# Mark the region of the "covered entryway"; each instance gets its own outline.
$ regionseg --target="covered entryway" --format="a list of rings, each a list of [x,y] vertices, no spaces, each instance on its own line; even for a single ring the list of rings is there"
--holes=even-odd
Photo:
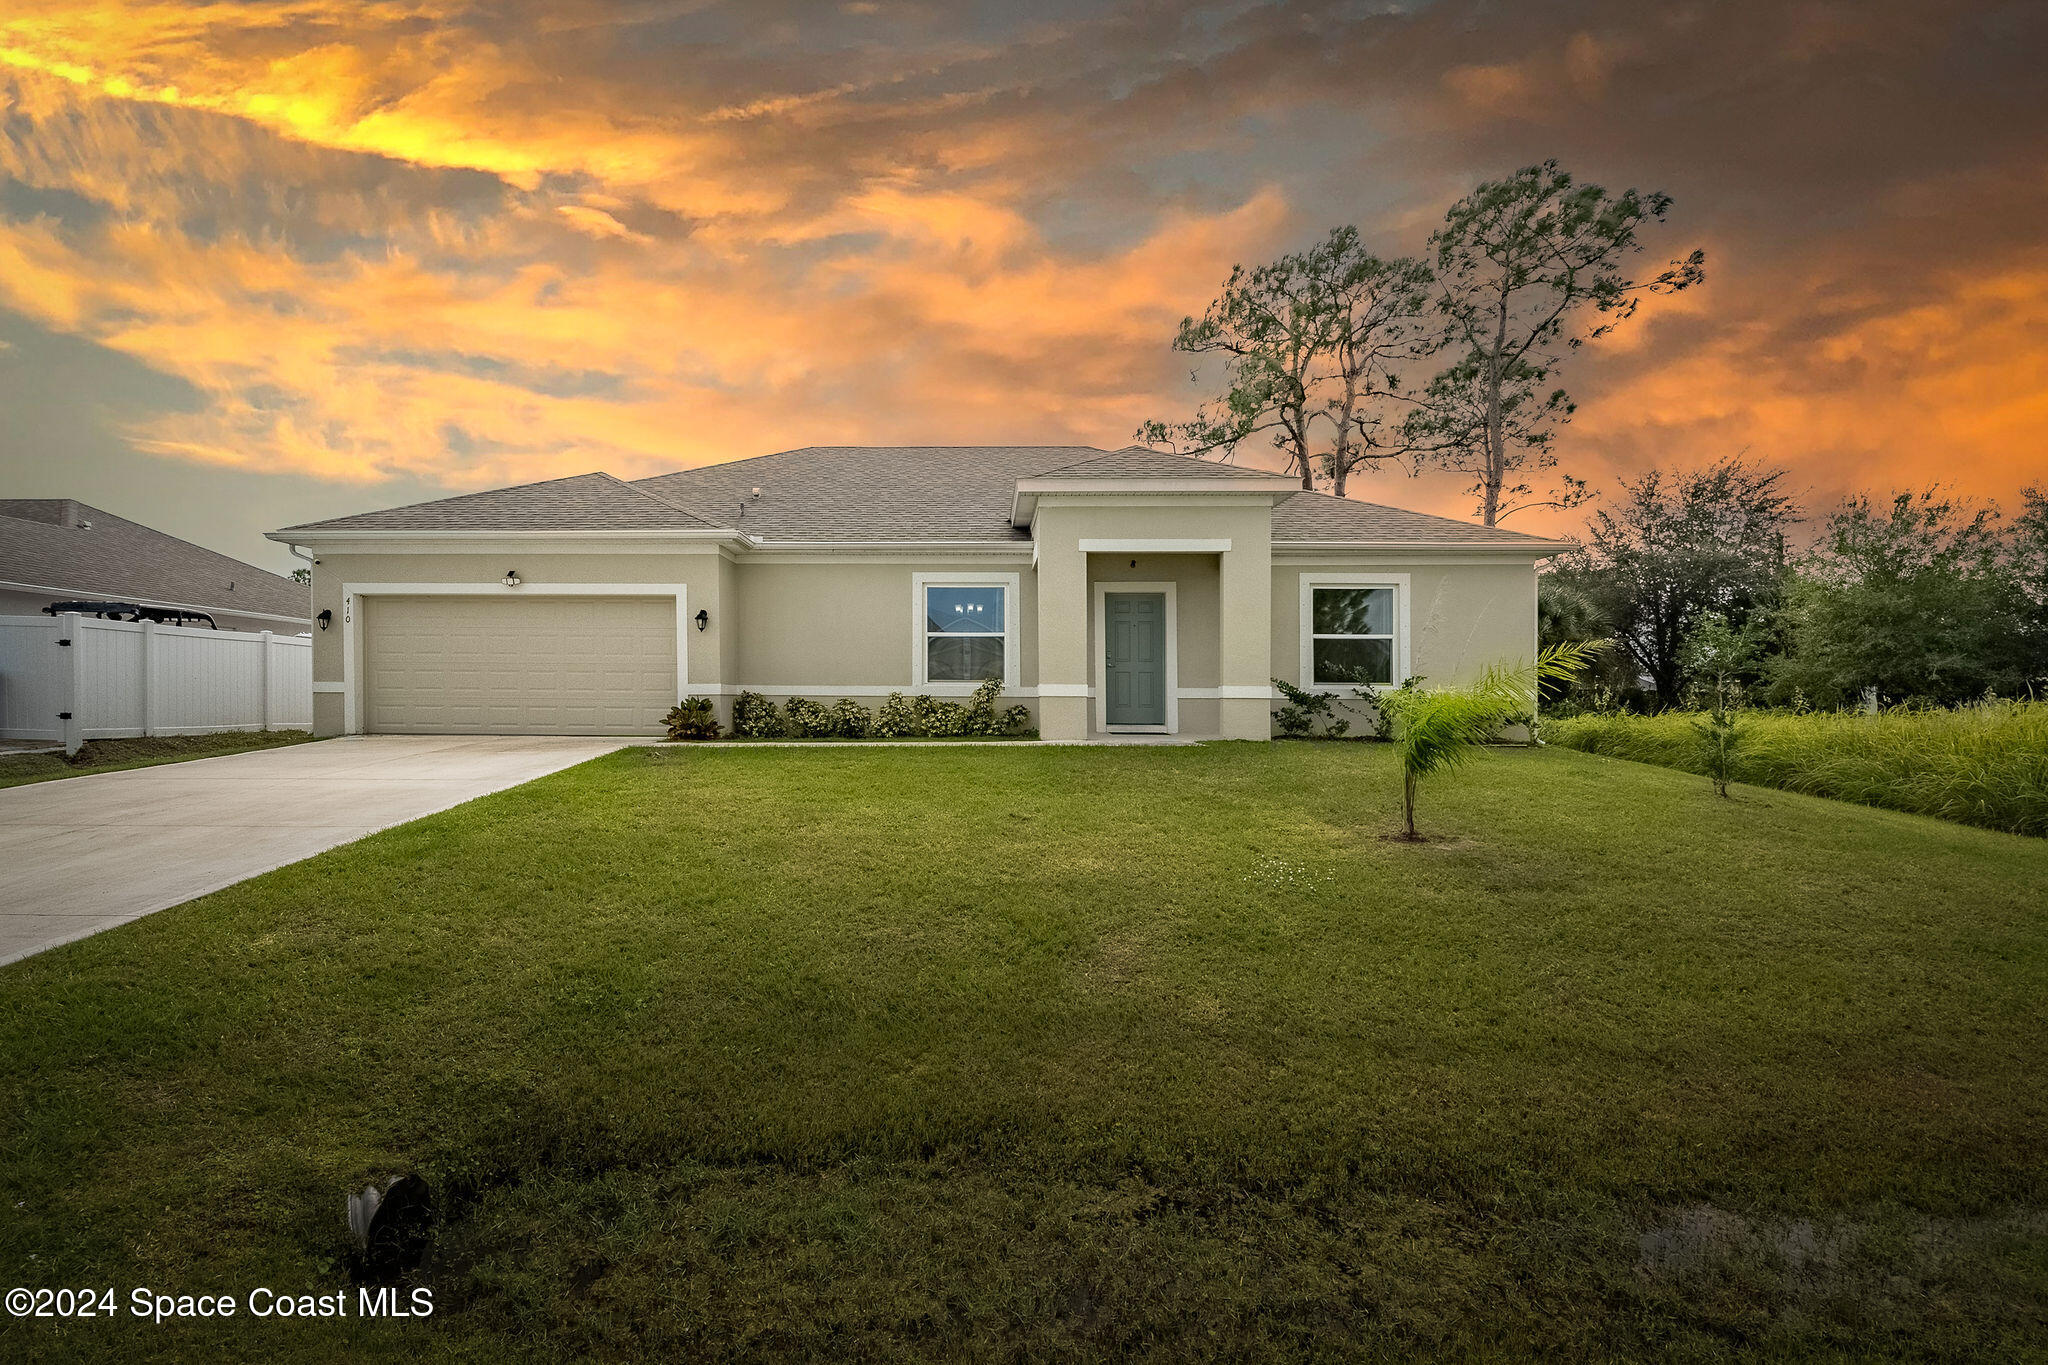
[[[376,596],[359,599],[367,628],[364,640],[364,729],[373,733],[426,734],[618,735],[659,733],[661,718],[677,700],[677,603],[672,597],[507,596]]]

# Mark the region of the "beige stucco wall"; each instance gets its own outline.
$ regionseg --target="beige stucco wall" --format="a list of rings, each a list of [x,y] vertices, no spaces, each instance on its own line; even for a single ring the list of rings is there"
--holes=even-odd
[[[1449,554],[1335,556],[1309,562],[1273,561],[1264,499],[1104,500],[1040,504],[1036,571],[1028,560],[736,562],[715,552],[548,554],[323,554],[315,573],[313,611],[333,610],[336,627],[313,635],[315,683],[341,683],[345,583],[495,584],[513,566],[537,595],[549,584],[684,584],[690,613],[709,611],[708,630],[688,629],[688,692],[718,694],[722,719],[730,720],[730,693],[744,687],[830,702],[849,693],[872,709],[878,688],[912,691],[912,650],[920,643],[912,575],[1017,574],[1020,684],[1027,692],[1048,683],[1082,687],[1084,695],[1020,696],[1049,737],[1098,734],[1092,689],[1096,673],[1095,584],[1103,582],[1173,582],[1176,588],[1179,732],[1189,736],[1260,737],[1270,732],[1270,677],[1300,680],[1300,582],[1304,575],[1384,572],[1408,575],[1409,672],[1442,684],[1467,680],[1490,663],[1526,660],[1534,650],[1535,566],[1528,558],[1466,563]],[[1080,551],[1081,540],[1229,540],[1230,552]],[[316,733],[339,734],[344,724],[343,696],[325,691],[314,696]]]
[[[805,687],[804,695],[824,695],[812,689],[829,686],[913,688],[913,657],[923,646],[921,605],[913,590],[917,574],[973,580],[986,575],[1016,575],[1019,598],[1014,608],[1020,637],[1020,687],[1035,687],[1036,587],[1027,557],[1009,561],[911,562],[746,563],[733,566],[739,587],[737,669],[726,682],[759,690]],[[971,687],[958,685],[932,692],[969,691]]]
[[[1301,598],[1303,577],[1370,573],[1408,576],[1408,674],[1438,685],[1471,682],[1489,665],[1524,663],[1532,659],[1536,648],[1536,564],[1528,559],[1475,562],[1444,562],[1455,557],[1418,555],[1407,559],[1375,555],[1301,563],[1275,563],[1272,575],[1272,674],[1313,690],[1345,692],[1327,685],[1318,688],[1303,673],[1300,654],[1302,631]],[[1370,715],[1370,707],[1354,705],[1346,713],[1360,719]]]

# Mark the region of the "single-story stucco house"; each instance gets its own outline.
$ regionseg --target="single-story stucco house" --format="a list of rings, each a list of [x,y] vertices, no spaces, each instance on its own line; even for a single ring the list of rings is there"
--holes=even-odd
[[[1315,493],[1270,473],[1132,447],[807,448],[627,482],[600,472],[291,527],[268,534],[313,555],[315,732],[650,734],[679,696],[717,697],[723,720],[737,692],[875,704],[892,691],[962,698],[989,675],[1032,709],[1043,737],[1065,740],[1127,732],[1256,739],[1270,735],[1274,676],[1347,695],[1354,675],[1390,687],[1415,674],[1452,682],[1495,662],[1529,660],[1536,645],[1536,563],[1564,545],[1532,536]]]

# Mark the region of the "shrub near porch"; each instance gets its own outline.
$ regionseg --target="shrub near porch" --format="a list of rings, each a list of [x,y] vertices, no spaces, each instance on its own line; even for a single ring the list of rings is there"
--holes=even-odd
[[[0,1269],[11,1284],[340,1285],[343,1193],[378,1175],[425,1172],[449,1213],[426,1277],[441,1309],[430,1324],[7,1325],[47,1356],[602,1358],[996,1358],[1628,1355],[1712,1359],[1743,1353],[2021,1357],[2040,1340],[2048,1189],[2048,1022],[2040,1011],[2048,844],[1778,792],[1721,803],[1693,776],[1554,750],[1496,750],[1427,794],[1431,844],[1394,845],[1400,778],[1381,745],[1220,745],[1177,749],[634,749],[413,824],[0,971]]]

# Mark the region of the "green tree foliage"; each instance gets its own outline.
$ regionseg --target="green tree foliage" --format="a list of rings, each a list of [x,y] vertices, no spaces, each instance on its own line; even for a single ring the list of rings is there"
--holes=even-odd
[[[1183,424],[1148,422],[1137,430],[1138,441],[1192,455],[1230,455],[1245,441],[1264,434],[1287,461],[1287,471],[1300,479],[1305,490],[1314,488],[1316,401],[1311,394],[1319,360],[1329,345],[1330,315],[1297,256],[1249,269],[1235,265],[1220,294],[1200,319],[1185,318],[1173,342],[1174,349],[1187,354],[1223,356],[1224,391]]]
[[[1446,467],[1470,475],[1484,525],[1529,506],[1571,506],[1585,499],[1585,484],[1569,479],[1547,497],[1537,495],[1525,475],[1557,465],[1551,446],[1555,426],[1573,411],[1563,389],[1546,388],[1565,353],[1608,333],[1634,314],[1645,294],[1678,292],[1704,280],[1704,252],[1696,250],[1646,279],[1634,278],[1627,265],[1641,250],[1642,228],[1666,218],[1671,197],[1629,189],[1612,195],[1596,184],[1581,184],[1552,160],[1479,187],[1451,208],[1427,251],[1441,328],[1440,344],[1458,358],[1432,382],[1407,427],[1407,437]]]
[[[2016,695],[2037,687],[2048,674],[2048,616],[2044,616],[2037,556],[2043,510],[2039,490],[2031,490],[2027,508],[2010,526],[2002,525],[1994,508],[1970,506],[1934,490],[1895,494],[1888,503],[1854,496],[1829,518],[1820,542],[1790,582],[1784,614],[1789,649],[1772,667],[1777,699],[1796,691],[1823,708],[1852,704],[1870,687],[1884,704],[1918,699],[1949,706],[1995,693]]]
[[[1430,688],[1408,685],[1376,694],[1373,699],[1392,722],[1392,736],[1398,747],[1403,769],[1404,839],[1420,840],[1413,817],[1420,779],[1459,768],[1480,746],[1498,737],[1505,727],[1533,713],[1538,689],[1545,680],[1567,680],[1585,668],[1607,644],[1602,640],[1555,645],[1540,652],[1534,663],[1518,667],[1494,666],[1477,683],[1463,687]]]
[[[1355,468],[1408,454],[1412,446],[1405,425],[1407,395],[1401,378],[1407,367],[1439,348],[1429,323],[1431,274],[1422,262],[1405,259],[1383,260],[1364,248],[1355,227],[1340,227],[1302,257],[1302,269],[1329,318],[1327,359],[1315,377],[1329,439],[1320,459],[1336,496],[1345,496],[1349,474]]]
[[[1539,650],[1555,645],[1612,638],[1616,629],[1603,601],[1582,580],[1583,576],[1550,571],[1539,576],[1537,613]],[[1568,681],[1546,680],[1541,687],[1541,702],[1547,708],[1569,700],[1575,706],[1598,705],[1602,698],[1626,693],[1634,669],[1614,651],[1608,650],[1595,659],[1585,672]]]
[[[1579,184],[1552,160],[1480,186],[1451,208],[1422,260],[1380,257],[1366,248],[1356,227],[1339,227],[1312,248],[1251,269],[1238,265],[1202,318],[1185,318],[1173,342],[1176,351],[1223,360],[1221,392],[1183,423],[1147,422],[1136,433],[1142,443],[1187,454],[1228,456],[1253,437],[1266,436],[1305,489],[1314,490],[1319,471],[1341,497],[1354,470],[1391,460],[1467,472],[1485,525],[1532,506],[1578,506],[1590,496],[1585,481],[1557,472],[1539,494],[1527,476],[1557,469],[1551,439],[1574,405],[1550,380],[1564,355],[1632,317],[1644,295],[1686,289],[1704,279],[1704,254],[1698,251],[1641,280],[1628,270],[1644,226],[1666,217],[1670,196]],[[1445,354],[1451,358],[1427,383],[1417,384],[1416,367]]]
[[[2022,591],[2038,612],[2048,610],[2048,488],[2033,485],[2022,492],[2022,511],[2014,520],[2011,530],[2011,568]]]
[[[1798,520],[1799,509],[1782,487],[1786,472],[1733,457],[1698,471],[1675,473],[1656,470],[1622,483],[1620,499],[1592,516],[1583,549],[1560,557],[1552,594],[1569,591],[1585,599],[1611,627],[1623,661],[1648,679],[1660,707],[1679,705],[1688,681],[1683,650],[1692,628],[1708,613],[1717,613],[1738,630],[1777,601],[1784,568],[1786,530]]]
[[[1403,387],[1402,372],[1435,350],[1428,267],[1414,260],[1380,258],[1365,247],[1355,226],[1339,227],[1310,249],[1252,269],[1235,266],[1220,295],[1200,319],[1184,318],[1173,345],[1179,352],[1224,358],[1223,391],[1184,423],[1147,422],[1136,435],[1145,444],[1195,455],[1230,455],[1246,441],[1264,434],[1285,459],[1287,470],[1312,491],[1320,473],[1341,496],[1353,469],[1408,453],[1404,422],[1411,399]]]

